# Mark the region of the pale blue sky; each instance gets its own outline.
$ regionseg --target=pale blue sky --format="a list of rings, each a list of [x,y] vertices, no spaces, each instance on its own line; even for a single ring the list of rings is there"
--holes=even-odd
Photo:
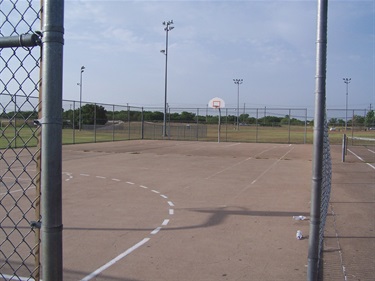
[[[227,107],[237,107],[237,87],[233,82],[233,78],[241,78],[245,81],[240,87],[240,106],[249,108],[268,107],[300,107],[314,110],[316,19],[316,1],[132,1],[66,0],[65,6],[64,89],[63,99],[79,100],[79,87],[80,69],[82,65],[86,68],[83,74],[83,101],[139,106],[164,106],[164,84],[165,56],[159,52],[165,48],[165,32],[161,22],[174,19],[174,28],[169,34],[168,77],[168,102],[171,107],[205,107],[210,99],[217,96],[225,100]],[[329,1],[328,38],[327,96],[327,107],[344,109],[346,88],[343,78],[349,76],[352,80],[349,86],[349,109],[368,109],[375,106],[375,0],[364,1]]]

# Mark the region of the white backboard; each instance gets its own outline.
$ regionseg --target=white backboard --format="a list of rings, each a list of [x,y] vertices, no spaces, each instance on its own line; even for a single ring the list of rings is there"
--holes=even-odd
[[[218,108],[223,108],[225,107],[225,103],[224,100],[218,97],[214,97],[216,98],[211,99],[208,104],[209,107],[217,109]]]

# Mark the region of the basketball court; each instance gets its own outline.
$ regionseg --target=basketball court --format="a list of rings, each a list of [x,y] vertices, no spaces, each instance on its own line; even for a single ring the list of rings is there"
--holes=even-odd
[[[312,165],[312,145],[154,141],[138,141],[69,145],[63,146],[63,218],[64,280],[123,280],[127,281],[164,280],[306,280],[309,225],[311,175]],[[333,170],[331,206],[327,220],[324,259],[325,280],[355,280],[353,275],[363,280],[372,280],[374,273],[374,191],[375,187],[374,154],[362,147],[351,147],[345,163],[341,163],[341,146],[331,146]],[[296,230],[302,230],[303,240],[296,240]],[[295,220],[292,216],[305,216],[306,220]]]

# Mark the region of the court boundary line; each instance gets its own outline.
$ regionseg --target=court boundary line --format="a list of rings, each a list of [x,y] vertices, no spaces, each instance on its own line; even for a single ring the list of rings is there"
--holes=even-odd
[[[363,158],[362,158],[355,153],[349,149],[347,150],[351,153],[356,157],[362,162],[370,167],[375,170],[375,166],[371,164],[364,161]]]

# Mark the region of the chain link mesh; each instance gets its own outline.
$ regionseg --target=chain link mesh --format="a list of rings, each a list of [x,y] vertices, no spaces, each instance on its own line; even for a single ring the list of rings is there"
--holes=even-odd
[[[39,280],[39,246],[40,242],[39,233],[40,212],[39,207],[40,194],[39,189],[39,164],[40,150],[38,144],[40,131],[38,126],[34,125],[33,120],[38,118],[39,102],[39,92],[41,52],[40,47],[14,47],[10,48],[1,48],[0,65],[0,191],[0,279],[11,280]],[[27,0],[22,1],[12,0],[0,0],[0,39],[12,36],[19,36],[23,34],[31,34],[40,29],[41,10],[39,1]]]
[[[319,273],[321,278],[323,271],[323,266],[322,262],[323,258],[324,242],[324,237],[325,227],[329,206],[330,197],[331,191],[332,165],[331,158],[330,145],[328,123],[325,116],[324,140],[323,144],[323,148],[322,183],[321,193],[320,216],[319,241]]]

